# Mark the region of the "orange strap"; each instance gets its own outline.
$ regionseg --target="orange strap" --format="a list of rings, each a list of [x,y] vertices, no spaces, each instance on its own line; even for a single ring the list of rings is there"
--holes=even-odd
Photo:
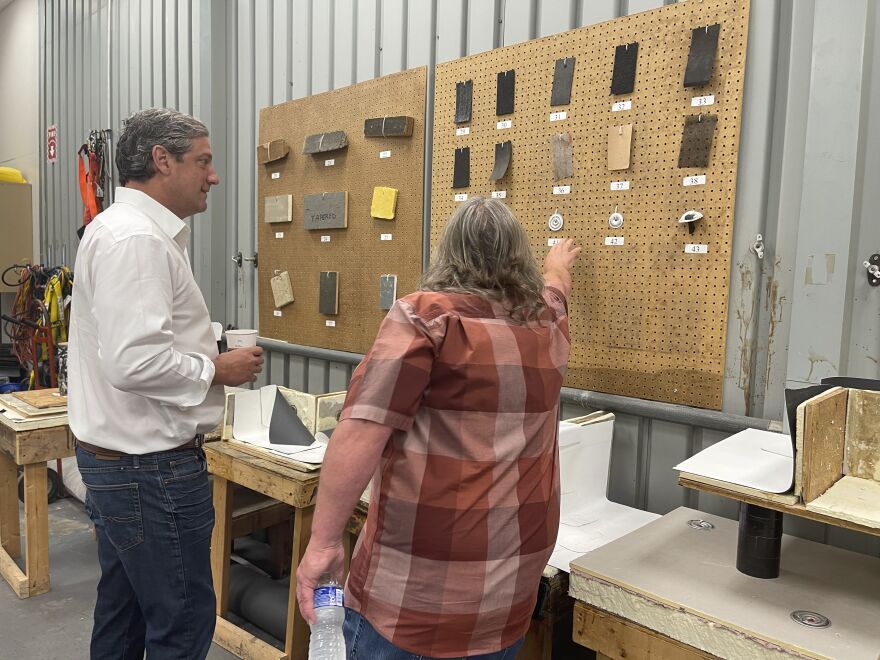
[[[98,166],[96,156],[88,151],[88,147],[85,143],[78,152],[79,183],[80,191],[84,207],[83,225],[89,224],[101,211],[101,204],[97,198],[97,185],[94,178],[97,173]],[[90,168],[88,173],[85,168],[84,155],[88,158]]]

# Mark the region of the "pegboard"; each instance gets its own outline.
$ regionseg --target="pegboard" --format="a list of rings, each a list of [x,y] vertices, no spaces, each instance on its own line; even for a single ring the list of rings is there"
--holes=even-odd
[[[717,409],[721,409],[734,207],[748,23],[748,0],[691,0],[439,65],[436,70],[431,219],[432,245],[457,204],[455,194],[485,195],[504,190],[507,203],[526,228],[539,261],[548,253],[548,238],[572,237],[585,248],[573,272],[574,287],[570,301],[572,349],[566,382],[567,386]],[[687,89],[682,86],[693,28],[721,24],[716,62],[709,85]],[[686,116],[701,113],[718,117],[708,168],[678,169],[679,152]],[[610,96],[615,46],[639,42],[634,93]],[[630,170],[608,170],[608,127],[634,123]],[[574,177],[560,181],[552,181],[550,134],[567,131],[573,135]],[[550,107],[555,60],[576,57],[570,105]],[[496,117],[496,73],[516,69],[515,112],[511,115]],[[473,79],[472,122],[455,125],[456,83]],[[452,189],[454,149],[470,146],[470,188]],[[507,176],[491,184],[495,143],[511,139],[514,149]],[[692,236],[678,218],[690,208],[704,213]],[[557,210],[565,217],[562,230],[550,232],[547,218]],[[607,219],[616,209],[625,216],[622,228],[612,230]],[[683,186],[684,177],[706,175],[704,185]],[[685,253],[687,243],[707,246],[707,254]],[[713,105],[692,106],[694,97],[715,96]],[[631,110],[612,111],[613,102],[631,101]],[[628,180],[629,190],[612,191],[611,183]],[[570,194],[553,194],[553,187],[570,186]],[[512,127],[499,131],[497,121],[511,119]],[[550,121],[553,112],[566,112],[566,119]],[[606,245],[606,238],[623,239],[623,245]]]
[[[259,143],[285,139],[291,148],[286,158],[257,166],[260,335],[293,343],[363,353],[370,348],[386,311],[379,308],[379,284],[381,275],[396,273],[398,297],[416,290],[421,273],[423,210],[425,108],[427,69],[422,67],[260,110]],[[344,229],[305,230],[303,219],[303,195],[348,191],[348,226]],[[402,115],[415,118],[411,137],[364,138],[364,121],[369,118]],[[301,153],[307,135],[343,130],[349,142],[346,149],[310,155]],[[379,220],[369,216],[374,185],[399,189],[395,220]],[[338,271],[338,315],[319,314],[319,280],[321,271]],[[265,224],[264,198],[284,194],[293,195],[292,222]],[[276,310],[269,282],[277,271],[289,271],[295,301]]]

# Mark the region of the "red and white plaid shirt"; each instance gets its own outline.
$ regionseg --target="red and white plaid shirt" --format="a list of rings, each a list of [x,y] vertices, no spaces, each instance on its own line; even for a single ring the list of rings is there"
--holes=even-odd
[[[546,287],[544,295],[547,307],[536,321],[516,323],[499,304],[478,295],[420,291],[397,301],[382,324],[373,347],[353,375],[342,418],[366,419],[394,428],[373,480],[368,518],[353,555],[346,591],[346,604],[362,614],[391,643],[412,653],[435,657],[455,657],[496,652],[514,643],[528,631],[541,575],[555,543],[559,522],[558,402],[570,348],[566,300],[558,288]]]

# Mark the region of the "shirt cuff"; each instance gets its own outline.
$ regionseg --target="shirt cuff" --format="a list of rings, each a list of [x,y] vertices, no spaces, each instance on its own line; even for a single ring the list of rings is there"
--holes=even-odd
[[[184,355],[199,363],[199,370],[193,383],[193,391],[184,395],[178,407],[183,408],[197,406],[204,402],[215,375],[215,367],[213,361],[203,354],[195,353],[184,353]]]

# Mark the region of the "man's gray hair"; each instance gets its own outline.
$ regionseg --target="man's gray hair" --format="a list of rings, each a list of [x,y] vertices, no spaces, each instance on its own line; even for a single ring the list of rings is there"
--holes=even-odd
[[[162,146],[180,162],[182,155],[192,148],[192,139],[209,136],[208,130],[203,123],[191,116],[174,110],[163,108],[151,108],[134,113],[125,121],[123,130],[117,143],[115,161],[121,185],[125,185],[130,181],[146,181],[153,177],[156,172],[152,157],[153,146]]]

